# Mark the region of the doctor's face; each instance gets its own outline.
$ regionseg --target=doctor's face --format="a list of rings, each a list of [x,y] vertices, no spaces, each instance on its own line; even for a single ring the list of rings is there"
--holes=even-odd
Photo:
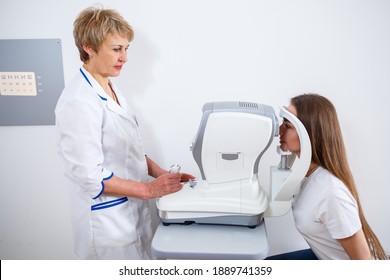
[[[123,66],[127,61],[127,51],[129,44],[128,39],[120,36],[116,34],[109,34],[103,42],[97,53],[93,51],[89,56],[88,66],[93,68],[91,70],[95,73],[103,77],[118,77]]]
[[[300,151],[300,143],[298,135],[296,129],[291,122],[284,118],[283,122],[280,127],[280,146],[283,151],[287,151],[288,150],[294,153],[296,153],[299,157]],[[297,116],[297,112],[295,107],[291,105],[286,109],[295,116]]]

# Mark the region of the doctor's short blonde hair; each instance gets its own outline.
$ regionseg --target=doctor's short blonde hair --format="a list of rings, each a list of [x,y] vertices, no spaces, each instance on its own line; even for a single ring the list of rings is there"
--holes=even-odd
[[[128,39],[130,43],[134,37],[134,30],[130,25],[118,12],[114,10],[95,7],[89,7],[80,12],[74,23],[74,27],[73,34],[75,42],[80,54],[80,58],[83,62],[87,62],[89,59],[88,53],[84,51],[83,46],[84,44],[91,48],[97,53],[108,34],[117,34]]]

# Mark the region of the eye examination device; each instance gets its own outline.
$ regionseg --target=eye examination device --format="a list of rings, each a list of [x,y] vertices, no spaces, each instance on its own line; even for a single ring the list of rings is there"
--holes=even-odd
[[[275,151],[267,151],[275,138],[279,136],[279,123],[278,118],[271,106],[256,103],[227,101],[206,103],[203,107],[203,115],[196,135],[190,148],[201,175],[196,181],[184,183],[180,191],[162,197],[156,200],[159,217],[164,225],[177,224],[188,224],[231,225],[255,228],[262,222],[264,217],[282,216],[290,210],[292,195],[296,189],[301,183],[309,167],[311,159],[311,146],[309,137],[302,123],[292,114],[284,108],[280,109],[280,117],[291,122],[296,129],[300,140],[301,150],[299,158],[288,151],[282,151],[279,146]],[[280,165],[270,167],[270,178],[268,186],[260,186],[259,179],[263,175],[259,173],[259,165],[265,152],[276,152],[280,158]],[[172,166],[172,172],[180,170],[180,166]]]

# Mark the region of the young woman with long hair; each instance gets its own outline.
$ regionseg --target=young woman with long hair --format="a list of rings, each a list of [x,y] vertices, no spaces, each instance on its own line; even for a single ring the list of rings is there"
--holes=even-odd
[[[340,126],[335,108],[327,98],[317,94],[304,94],[292,98],[288,110],[295,115],[304,125],[310,138],[312,147],[312,157],[311,164],[305,179],[301,187],[294,196],[293,203],[293,214],[297,229],[303,236],[318,259],[388,259],[378,239],[365,219],[354,180],[348,162]],[[284,120],[280,128],[280,142],[282,150],[290,150],[299,156],[300,150],[299,140],[294,126],[288,121]]]

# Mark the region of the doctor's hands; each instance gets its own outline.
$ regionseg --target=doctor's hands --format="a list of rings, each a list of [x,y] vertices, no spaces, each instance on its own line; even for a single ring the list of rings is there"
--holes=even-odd
[[[158,177],[154,180],[150,182],[146,183],[147,192],[148,194],[148,198],[155,198],[179,191],[182,187],[181,183],[182,179],[182,174],[180,173],[173,173],[171,174],[167,173]]]

